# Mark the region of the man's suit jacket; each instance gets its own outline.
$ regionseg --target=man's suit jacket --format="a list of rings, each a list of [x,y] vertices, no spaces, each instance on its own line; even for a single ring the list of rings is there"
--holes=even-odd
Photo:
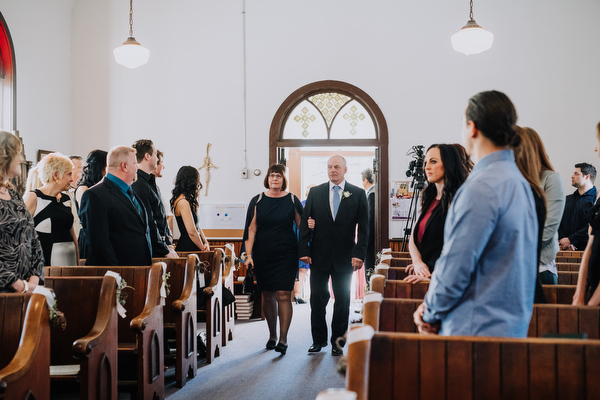
[[[331,211],[329,200],[329,181],[318,186],[311,188],[306,203],[300,228],[299,257],[310,256],[312,260],[311,268],[319,270],[327,270],[332,266],[337,271],[352,270],[351,258],[355,257],[364,261],[367,246],[368,230],[368,212],[367,201],[364,190],[346,182],[344,192],[349,192],[348,198],[342,195],[336,219],[334,221]],[[315,220],[315,227],[312,231],[308,228],[307,221],[310,216]],[[358,224],[358,238],[355,244],[356,228]]]
[[[368,215],[369,233],[367,249],[365,263],[365,267],[369,269],[374,268],[375,260],[375,225],[374,221],[375,217],[375,185],[372,185],[366,192],[367,197],[368,209]]]
[[[104,178],[100,182],[83,193],[80,211],[80,215],[82,226],[85,231],[86,265],[109,266],[128,266],[151,265],[151,252],[149,240],[147,218],[142,202],[138,199],[143,212],[143,217],[138,213],[131,201],[120,189],[116,184]]]

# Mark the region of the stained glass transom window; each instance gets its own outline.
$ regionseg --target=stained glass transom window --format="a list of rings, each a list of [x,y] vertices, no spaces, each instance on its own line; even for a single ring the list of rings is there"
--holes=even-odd
[[[332,92],[327,92],[314,95],[300,102],[290,113],[284,126],[282,139],[371,139],[376,138],[376,134],[374,122],[367,110],[356,100],[343,94]]]

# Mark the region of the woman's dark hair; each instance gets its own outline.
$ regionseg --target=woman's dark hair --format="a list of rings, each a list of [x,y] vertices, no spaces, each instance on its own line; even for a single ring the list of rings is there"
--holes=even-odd
[[[435,212],[439,210],[444,216],[448,211],[448,209],[457,191],[467,178],[470,172],[472,165],[468,157],[465,158],[466,152],[461,151],[462,146],[458,144],[433,144],[427,149],[427,153],[432,148],[439,148],[441,161],[444,168],[444,187],[440,202],[433,211]],[[437,188],[435,184],[428,184],[422,194],[422,211],[425,212],[437,196]]]
[[[91,187],[98,183],[103,177],[105,173],[107,162],[107,157],[108,153],[105,151],[96,149],[90,152],[86,159],[86,165],[83,167],[81,176],[78,182],[78,186],[84,186]]]
[[[272,164],[269,168],[264,179],[263,183],[265,188],[269,189],[269,185],[268,183],[269,177],[271,173],[276,173],[280,174],[283,178],[283,182],[281,190],[284,191],[287,189],[288,182],[285,174],[286,168],[284,165],[280,164]]]
[[[174,211],[175,207],[175,203],[178,197],[183,194],[185,199],[187,200],[193,213],[196,213],[198,208],[199,203],[198,202],[199,192],[202,187],[199,171],[195,167],[189,166],[182,166],[177,173],[174,183],[174,188],[172,191],[172,197],[170,201],[171,210]]]
[[[520,139],[515,131],[517,118],[517,114],[514,106],[510,99],[502,92],[494,91],[485,91],[477,94],[470,98],[466,112],[466,122],[472,121],[477,129],[496,146],[506,146],[510,145],[514,147],[518,145]]]

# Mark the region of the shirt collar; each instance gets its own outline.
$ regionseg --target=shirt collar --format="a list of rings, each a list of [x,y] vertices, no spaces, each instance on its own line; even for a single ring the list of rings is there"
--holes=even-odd
[[[338,187],[339,185],[342,190],[343,191],[345,187],[345,180],[344,180],[339,184],[337,185]],[[336,186],[333,182],[329,181],[329,189],[332,190],[334,186]]]
[[[476,173],[478,171],[485,169],[492,164],[497,162],[504,161],[514,161],[514,153],[512,149],[503,150],[495,151],[485,156],[478,161],[473,168],[472,173]]]
[[[143,179],[148,182],[152,184],[155,184],[155,177],[153,174],[149,174],[144,171],[140,169],[138,169],[137,172],[138,179],[142,178]]]
[[[123,193],[127,194],[127,190],[131,187],[124,182],[124,181],[110,173],[106,173],[106,178],[112,182],[119,187],[119,188]]]

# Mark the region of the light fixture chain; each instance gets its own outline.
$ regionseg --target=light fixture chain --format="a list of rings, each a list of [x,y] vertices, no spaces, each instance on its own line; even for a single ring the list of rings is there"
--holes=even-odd
[[[473,20],[473,0],[470,0],[470,20]]]
[[[133,37],[133,13],[132,4],[133,0],[130,0],[130,5],[129,22],[130,26],[129,35],[131,37]]]

